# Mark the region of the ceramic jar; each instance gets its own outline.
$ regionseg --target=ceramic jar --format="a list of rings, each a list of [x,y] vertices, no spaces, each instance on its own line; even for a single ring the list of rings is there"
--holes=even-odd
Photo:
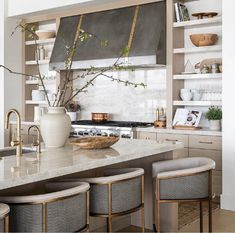
[[[42,137],[44,141],[47,148],[56,148],[63,147],[68,139],[70,134],[71,126],[71,122],[70,117],[66,114],[65,109],[64,107],[49,107],[48,109],[48,113],[42,116],[41,120],[40,121],[40,126]]]

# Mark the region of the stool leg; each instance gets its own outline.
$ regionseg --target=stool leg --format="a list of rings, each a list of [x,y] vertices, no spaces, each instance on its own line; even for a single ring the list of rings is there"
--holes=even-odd
[[[9,216],[6,216],[4,220],[4,232],[7,233],[9,232]]]
[[[160,224],[160,203],[158,199],[157,201],[157,214],[156,212],[157,219],[156,217],[157,223],[157,232],[160,233],[161,232],[160,229],[161,231]]]
[[[208,205],[209,203],[209,233],[213,232],[212,231],[212,201],[210,198]]]
[[[142,232],[144,233],[145,231],[145,220],[144,207],[141,209],[141,214],[142,228]]]
[[[109,217],[107,219],[107,232],[111,233],[112,231],[112,219],[113,218]]]
[[[203,231],[203,202],[200,202],[200,232],[202,233]]]

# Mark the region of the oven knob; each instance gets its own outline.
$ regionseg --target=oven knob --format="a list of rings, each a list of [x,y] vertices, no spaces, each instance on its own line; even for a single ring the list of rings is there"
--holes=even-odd
[[[83,131],[79,131],[78,130],[77,135],[81,136],[84,135]]]
[[[98,131],[94,128],[95,129],[91,129],[89,133],[90,136],[96,136],[97,132]]]
[[[87,130],[83,132],[84,137],[86,134],[86,136],[90,134],[89,133]]]
[[[105,137],[107,137],[109,135],[105,132],[104,131],[101,135]]]

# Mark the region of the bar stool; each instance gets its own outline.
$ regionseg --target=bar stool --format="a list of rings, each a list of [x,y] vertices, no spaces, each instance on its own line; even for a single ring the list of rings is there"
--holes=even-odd
[[[35,195],[1,196],[0,200],[6,203],[8,203],[11,209],[10,216],[10,227],[9,225],[10,232],[71,232],[87,230],[88,232],[89,226],[89,184],[85,183],[73,182],[61,183],[55,182],[57,183],[49,183],[45,185],[43,191],[39,192]],[[36,192],[33,189],[32,192]]]
[[[91,188],[90,191],[90,215],[94,217],[102,217],[107,218],[107,231],[112,233],[112,220],[113,218],[133,213],[140,210],[141,211],[142,231],[143,232],[145,231],[144,212],[144,170],[141,168],[129,168],[125,169],[114,169],[106,170],[103,177],[89,178],[83,178],[78,180],[90,183]]]
[[[8,205],[0,203],[0,232],[9,232],[9,215],[10,209]]]
[[[196,158],[190,158],[182,159],[171,161],[167,161],[157,162],[152,164],[152,173],[155,185],[155,196],[157,212],[156,210],[155,213],[157,226],[157,230],[159,233],[161,229],[160,222],[160,203],[185,202],[199,202],[200,206],[200,232],[203,232],[203,202],[208,202],[209,206],[209,232],[212,232],[212,197],[213,199],[212,190],[212,170],[215,169],[215,163],[212,159],[198,157]]]

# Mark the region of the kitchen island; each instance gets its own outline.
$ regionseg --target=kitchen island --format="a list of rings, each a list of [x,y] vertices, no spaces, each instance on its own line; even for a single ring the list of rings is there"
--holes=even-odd
[[[17,193],[17,190],[28,185],[33,185],[43,181],[65,177],[92,176],[101,174],[105,167],[141,167],[145,169],[145,193],[146,225],[147,228],[152,228],[152,183],[151,168],[152,162],[163,160],[168,160],[173,158],[173,151],[184,147],[182,143],[181,143],[140,140],[120,139],[117,143],[108,149],[96,150],[88,150],[80,149],[71,145],[67,145],[63,148],[53,149],[48,149],[42,152],[38,161],[35,153],[24,154],[20,160],[20,165],[19,169],[12,169],[17,163],[15,156],[3,157],[0,161],[0,194],[3,193],[12,192]],[[132,214],[132,224],[138,225],[139,220],[136,214]]]

